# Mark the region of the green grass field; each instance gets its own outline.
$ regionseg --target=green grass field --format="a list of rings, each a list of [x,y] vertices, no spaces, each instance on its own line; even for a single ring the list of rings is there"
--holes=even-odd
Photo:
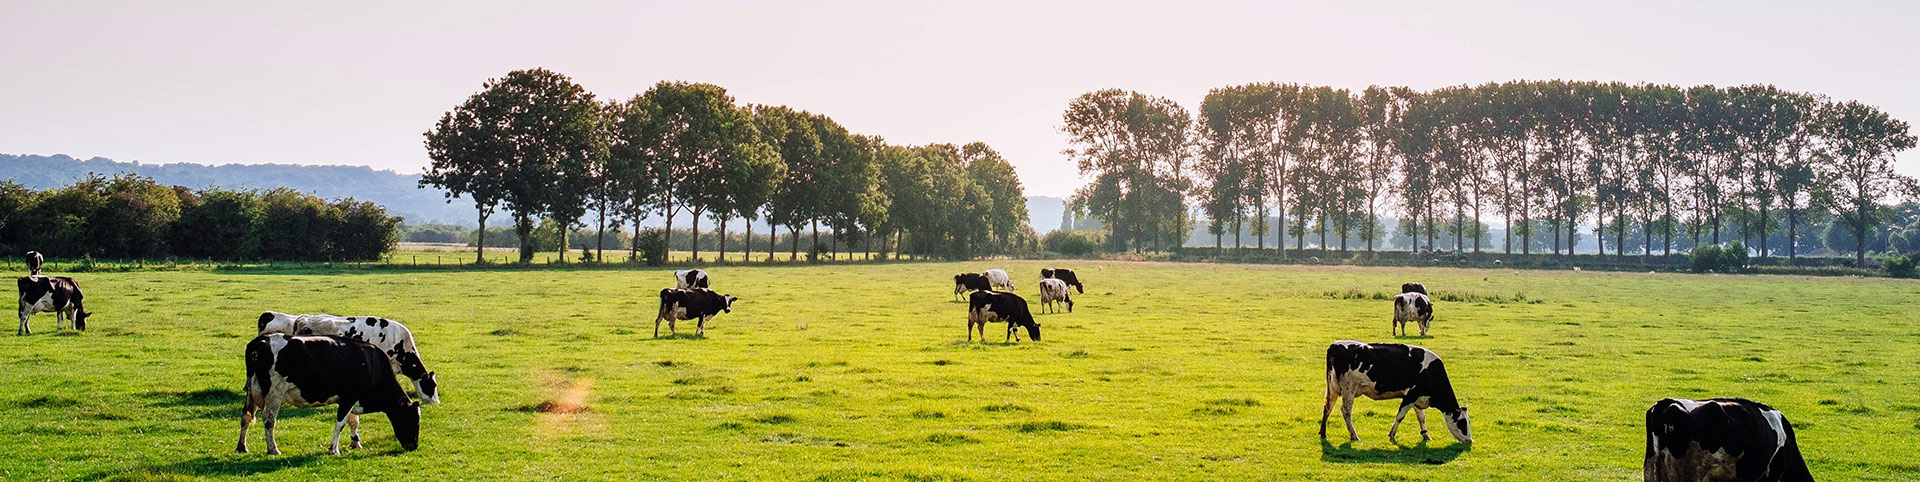
[[[870,480],[1639,480],[1644,408],[1661,397],[1745,396],[1774,405],[1793,421],[1814,473],[1822,480],[1920,480],[1920,330],[1909,317],[1920,298],[1920,283],[1881,279],[1079,262],[1069,262],[1089,285],[1074,314],[1040,315],[1045,341],[1003,345],[994,324],[991,343],[965,342],[964,303],[952,301],[950,277],[956,271],[1006,267],[1036,307],[1037,261],[712,268],[716,288],[743,298],[700,337],[651,337],[657,290],[671,282],[661,270],[364,271],[325,273],[138,272],[79,274],[94,315],[89,332],[55,331],[51,315],[36,316],[33,336],[0,335],[0,479],[173,479],[266,476],[278,479],[580,479],[605,478]],[[257,424],[251,454],[233,454],[243,375],[241,352],[263,310],[387,315],[409,324],[442,385],[443,404],[426,407],[420,451],[401,453],[383,414],[367,416],[368,448],[327,455],[332,409],[285,409],[278,433],[285,456],[265,456]],[[1323,351],[1332,339],[1389,340],[1390,294],[1404,281],[1424,281],[1439,299],[1433,338],[1408,340],[1439,352],[1473,417],[1474,446],[1457,445],[1434,420],[1435,441],[1422,446],[1411,428],[1396,446],[1385,439],[1395,402],[1360,400],[1354,414],[1362,441],[1323,443],[1316,435],[1324,390]]]

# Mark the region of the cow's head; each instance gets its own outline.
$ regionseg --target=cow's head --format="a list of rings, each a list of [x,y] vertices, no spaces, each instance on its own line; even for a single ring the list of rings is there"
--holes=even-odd
[[[405,450],[412,451],[418,448],[420,418],[421,418],[420,404],[409,400],[404,406],[390,410],[387,413],[397,439]]]
[[[731,305],[740,299],[731,295],[726,295],[722,294],[723,303],[723,311],[729,313],[731,312]]]
[[[1025,325],[1030,341],[1040,341],[1041,337],[1040,326],[1038,322],[1030,321]]]
[[[1442,418],[1445,425],[1454,437],[1461,442],[1469,444],[1473,442],[1470,431],[1469,424],[1468,407],[1462,406],[1457,409],[1449,411],[1442,410]]]
[[[438,404],[439,400],[437,388],[437,379],[434,372],[426,370],[419,356],[414,352],[396,350],[390,354],[399,364],[401,374],[413,380],[417,392],[421,400],[429,404]]]
[[[91,313],[83,310],[76,310],[76,314],[74,316],[75,329],[84,331],[87,327],[86,322]]]

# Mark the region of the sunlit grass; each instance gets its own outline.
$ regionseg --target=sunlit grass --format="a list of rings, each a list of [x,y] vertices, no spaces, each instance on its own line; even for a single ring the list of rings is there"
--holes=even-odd
[[[1795,424],[1815,474],[1823,480],[1914,480],[1920,477],[1920,375],[1920,329],[1905,316],[1920,298],[1920,283],[1904,280],[1478,270],[1195,265],[1080,261],[932,263],[711,268],[714,287],[743,300],[708,326],[707,337],[650,337],[657,290],[672,283],[664,270],[590,270],[86,273],[78,275],[87,291],[91,332],[54,337],[50,315],[35,317],[33,337],[0,336],[0,478],[165,480],[265,476],[278,479],[1022,480],[1639,480],[1644,408],[1661,397],[1747,396],[1780,407]],[[426,407],[420,451],[400,452],[383,415],[369,415],[363,428],[368,448],[327,456],[332,410],[285,409],[278,433],[285,455],[235,454],[244,345],[262,310],[387,315],[410,325],[441,384],[443,403]],[[1426,282],[1437,302],[1432,337],[1406,339],[1441,353],[1473,417],[1476,445],[1457,445],[1435,421],[1433,442],[1421,445],[1410,416],[1399,446],[1385,440],[1395,403],[1361,400],[1355,411],[1361,442],[1318,439],[1325,345],[1336,338],[1389,341],[1390,295],[1405,281]],[[1006,267],[1029,297],[1042,264],[1076,267],[1087,286],[1075,313],[1039,315],[1046,342],[965,343],[964,304],[951,300],[952,273]]]

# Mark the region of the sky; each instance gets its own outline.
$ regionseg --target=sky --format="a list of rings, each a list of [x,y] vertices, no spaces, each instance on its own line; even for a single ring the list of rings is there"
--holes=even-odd
[[[828,115],[850,129],[901,145],[985,141],[1015,164],[1028,194],[1066,197],[1086,181],[1064,155],[1060,116],[1070,99],[1090,91],[1114,87],[1170,98],[1195,112],[1208,89],[1252,82],[1294,82],[1357,89],[1372,85],[1401,85],[1424,89],[1522,78],[1731,85],[1761,83],[1875,105],[1906,121],[1920,120],[1920,2],[1392,2],[1173,1],[508,2],[121,2],[9,0],[0,4],[0,153],[93,156],[150,163],[363,165],[415,174],[427,165],[421,134],[490,78],[537,66],[566,74],[603,99],[628,99],[660,81],[694,81],[722,85],[741,103],[778,104]],[[1920,174],[1920,155],[1905,153],[1898,170]]]

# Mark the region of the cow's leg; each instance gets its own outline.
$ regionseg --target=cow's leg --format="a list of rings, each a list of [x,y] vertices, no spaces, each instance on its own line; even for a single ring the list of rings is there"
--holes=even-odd
[[[64,323],[65,311],[57,309],[53,311],[56,316],[56,332],[64,328]]]
[[[1326,439],[1326,426],[1333,406],[1333,402],[1338,396],[1334,389],[1332,375],[1330,370],[1329,377],[1329,384],[1325,399],[1323,406],[1323,416],[1320,425],[1320,430],[1319,434],[1322,439]]]
[[[262,408],[261,415],[268,455],[281,455],[275,436],[275,428],[277,419],[278,405],[279,400],[270,397]]]
[[[340,445],[340,441],[341,433],[348,423],[348,418],[351,414],[353,402],[346,400],[341,400],[336,414],[336,422],[329,447],[329,451],[335,455],[341,454]]]
[[[243,402],[243,408],[239,436],[236,451],[240,453],[245,453],[248,451],[246,443],[247,437],[247,433],[254,420],[256,408],[254,397],[249,393]]]
[[[1349,437],[1350,441],[1358,441],[1357,433],[1355,430],[1352,419],[1352,412],[1355,398],[1351,395],[1345,395],[1343,398],[1343,403],[1341,408],[1346,427],[1349,433]]]
[[[1430,326],[1430,320],[1423,319],[1418,322],[1418,328],[1422,337],[1427,336]]]
[[[351,443],[350,447],[356,449],[364,448],[360,431],[360,413],[350,413],[347,418],[347,421],[350,432]]]
[[[20,322],[18,331],[18,335],[28,335],[30,332],[28,326],[28,322],[31,316],[31,310],[23,307],[20,311]]]
[[[1421,436],[1423,442],[1430,441],[1431,438],[1427,428],[1426,421],[1424,414],[1424,409],[1416,409],[1415,414],[1416,414],[1416,418],[1419,424]]]
[[[657,338],[658,336],[658,328],[661,321],[662,321],[660,317],[656,317],[653,336]]]
[[[1389,441],[1397,444],[1397,429],[1409,411],[1414,406],[1410,403],[1402,403],[1395,417],[1389,432]]]
[[[696,319],[697,326],[696,335],[699,336],[704,337],[704,322],[711,316],[703,316]]]

